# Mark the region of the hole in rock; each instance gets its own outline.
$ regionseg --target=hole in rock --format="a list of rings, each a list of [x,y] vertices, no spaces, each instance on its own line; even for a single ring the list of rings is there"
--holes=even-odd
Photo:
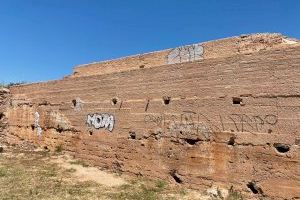
[[[62,133],[64,130],[62,127],[58,126],[56,129],[57,132]]]
[[[50,104],[48,101],[44,100],[42,102],[37,105],[42,106],[46,106]]]
[[[228,145],[232,145],[232,147],[235,143],[235,138],[236,140],[235,136],[231,136],[228,142]]]
[[[0,120],[5,116],[4,113],[1,112],[0,115]]]
[[[258,194],[262,194],[263,192],[261,188],[256,185],[257,184],[253,182],[249,182],[247,185],[247,187],[253,192],[251,193]]]
[[[139,68],[142,69],[146,66],[144,65],[140,65]]]
[[[187,143],[191,145],[194,145],[201,140],[198,139],[184,139]]]
[[[89,131],[89,135],[92,136],[93,135],[93,131]]]
[[[233,104],[241,104],[242,102],[242,98],[237,97],[233,97],[232,100]]]
[[[33,132],[35,128],[35,127],[32,123],[31,128]]]
[[[270,129],[268,129],[268,133],[272,133],[272,130]]]
[[[43,149],[48,150],[48,147],[46,146],[43,147],[45,148]]]
[[[172,97],[169,97],[165,96],[164,98],[163,96],[163,101],[165,105],[166,105],[170,104],[171,98]]]
[[[275,147],[277,151],[281,153],[285,153],[289,151],[290,149],[290,147],[288,145],[280,143],[275,143],[273,146]]]
[[[182,180],[178,175],[176,170],[172,170],[171,169],[170,174],[177,184],[178,183],[182,183],[183,181]]]
[[[136,133],[134,131],[130,131],[129,134],[129,138],[132,139],[136,139]]]
[[[77,102],[74,98],[72,101],[73,107],[76,107],[77,106]]]
[[[113,98],[112,100],[112,104],[115,105],[116,105],[118,101],[117,98]]]

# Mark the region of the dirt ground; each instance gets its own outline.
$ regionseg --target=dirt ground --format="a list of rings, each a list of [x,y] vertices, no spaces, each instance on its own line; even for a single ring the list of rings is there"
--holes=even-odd
[[[78,199],[91,200],[113,199],[122,200],[145,200],[168,199],[178,199],[182,200],[205,199],[210,200],[223,198],[201,193],[197,191],[184,189],[177,185],[172,185],[160,180],[149,180],[141,178],[131,178],[120,175],[114,174],[99,170],[98,168],[89,166],[80,160],[76,160],[67,155],[60,152],[34,151],[20,151],[16,149],[6,149],[0,155],[0,199],[5,200],[51,200],[74,200]],[[229,198],[232,199],[243,199],[241,198]]]

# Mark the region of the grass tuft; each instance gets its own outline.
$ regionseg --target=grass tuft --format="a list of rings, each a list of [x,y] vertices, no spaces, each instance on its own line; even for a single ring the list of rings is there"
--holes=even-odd
[[[229,194],[227,198],[225,199],[228,200],[243,200],[243,198],[242,194],[238,191],[234,190],[232,186],[229,191]]]
[[[7,174],[7,170],[4,168],[0,168],[0,177],[5,177]]]
[[[60,153],[64,150],[63,149],[62,145],[59,145],[55,147],[55,151],[56,153]]]
[[[76,161],[71,161],[68,163],[75,165],[80,165],[84,167],[86,167],[90,166],[83,161],[81,160],[74,160]]]

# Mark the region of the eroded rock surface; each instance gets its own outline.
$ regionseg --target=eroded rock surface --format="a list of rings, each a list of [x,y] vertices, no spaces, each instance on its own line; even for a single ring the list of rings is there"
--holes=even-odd
[[[7,123],[6,110],[9,105],[9,99],[10,93],[9,89],[0,87],[0,149],[1,147],[3,152],[3,144],[4,146],[6,142],[7,128]]]
[[[300,197],[300,157],[299,150],[300,132],[300,47],[299,42],[277,34],[255,34],[202,43],[203,55],[199,55],[200,49],[190,57],[192,47],[186,47],[181,55],[184,62],[174,56],[167,57],[172,50],[168,50],[83,66],[76,68],[74,75],[62,80],[11,87],[12,100],[7,113],[9,124],[9,133],[8,138],[11,143],[17,143],[21,140],[31,141],[36,145],[55,150],[58,146],[73,155],[101,167],[124,173],[163,179],[192,188],[204,190],[215,186],[229,189],[231,185],[240,190],[248,198],[281,199],[295,199]],[[170,63],[171,58],[175,59],[174,63]],[[180,49],[172,52],[178,53]]]

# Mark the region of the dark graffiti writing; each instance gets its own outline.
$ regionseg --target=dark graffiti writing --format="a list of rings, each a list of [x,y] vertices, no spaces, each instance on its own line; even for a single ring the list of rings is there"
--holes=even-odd
[[[229,131],[244,132],[265,132],[271,127],[276,125],[278,121],[278,116],[273,114],[261,115],[236,114],[222,115],[211,117],[201,113],[197,113],[193,111],[182,111],[182,113],[176,115],[158,114],[155,115],[151,114],[145,116],[144,121],[147,124],[162,128],[167,128],[172,132],[176,132],[197,133],[201,133],[207,136],[211,132]]]

